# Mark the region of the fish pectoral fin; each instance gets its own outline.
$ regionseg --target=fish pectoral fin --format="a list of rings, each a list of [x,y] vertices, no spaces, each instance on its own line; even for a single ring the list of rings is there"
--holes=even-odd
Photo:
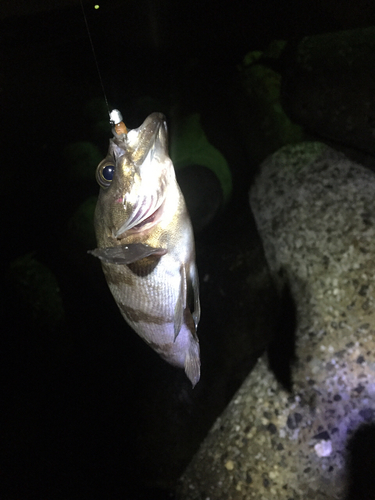
[[[184,265],[181,265],[180,270],[180,286],[179,295],[177,299],[174,312],[174,341],[175,341],[181,329],[183,321],[184,312],[186,308],[187,300],[187,289],[186,270]]]
[[[99,248],[87,251],[104,262],[120,265],[127,265],[152,255],[158,256],[162,256],[166,254],[167,250],[163,248],[154,248],[142,243],[134,243],[115,247]]]
[[[185,358],[185,362],[184,366],[186,375],[190,380],[193,386],[194,387],[198,382],[200,378],[200,353],[199,344],[197,340],[192,336],[188,351]]]

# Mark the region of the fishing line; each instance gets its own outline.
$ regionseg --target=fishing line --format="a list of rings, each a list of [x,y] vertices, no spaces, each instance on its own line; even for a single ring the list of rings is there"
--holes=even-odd
[[[96,54],[89,27],[83,4],[83,0],[80,0],[80,2],[84,19],[89,39],[97,71],[102,89],[103,92],[106,105],[109,116],[111,117],[111,113],[105,91],[104,85],[99,67],[98,61],[96,55]]]

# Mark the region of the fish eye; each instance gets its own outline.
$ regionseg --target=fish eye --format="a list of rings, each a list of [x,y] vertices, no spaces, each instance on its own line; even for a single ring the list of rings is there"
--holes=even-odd
[[[115,170],[115,166],[113,161],[106,159],[105,158],[98,166],[96,172],[96,179],[99,185],[104,188],[108,188],[112,181],[114,174]]]

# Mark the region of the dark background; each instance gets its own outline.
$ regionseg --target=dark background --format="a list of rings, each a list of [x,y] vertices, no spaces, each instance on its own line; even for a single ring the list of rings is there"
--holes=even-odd
[[[93,173],[91,181],[72,174],[63,153],[66,147],[77,141],[91,141],[105,154],[108,138],[96,125],[106,118],[102,91],[79,2],[3,2],[0,11],[0,118],[2,153],[2,261],[3,287],[2,368],[5,378],[2,390],[0,497],[5,499],[128,498],[173,498],[175,483],[205,434],[266,346],[274,330],[279,303],[267,278],[254,298],[250,295],[248,274],[259,275],[266,269],[247,201],[247,192],[255,166],[240,138],[240,128],[247,124],[237,119],[233,103],[241,92],[236,69],[249,50],[262,50],[274,39],[297,41],[306,35],[375,24],[375,8],[371,2],[359,1],[201,1],[106,1],[95,11],[91,2],[83,2],[109,106],[120,108],[129,127],[137,126],[144,120],[147,96],[158,102],[168,117],[173,106],[183,114],[198,110],[209,139],[227,158],[234,180],[232,203],[197,238],[197,260],[200,273],[203,315],[199,330],[202,353],[202,380],[193,391],[183,373],[164,363],[125,325],[107,289],[98,263],[85,253],[93,245],[91,224],[80,231],[87,239],[79,240],[70,223],[81,203],[98,192]],[[43,272],[26,263],[23,268],[24,282],[10,263],[29,254],[56,278],[65,316],[61,321],[53,313],[55,289],[43,288],[46,282]],[[41,316],[38,300],[48,306]]]

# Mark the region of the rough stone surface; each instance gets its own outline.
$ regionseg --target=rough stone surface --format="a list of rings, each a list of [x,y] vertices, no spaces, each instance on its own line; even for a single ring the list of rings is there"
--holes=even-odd
[[[283,390],[268,367],[265,359],[261,359],[214,426],[182,478],[179,499],[242,500],[246,499],[317,500],[343,498],[347,489],[346,446],[348,439],[361,424],[375,421],[375,320],[374,307],[375,235],[375,174],[321,143],[302,143],[284,147],[264,162],[250,197],[252,207],[271,271],[280,284],[287,282],[296,304],[297,318],[296,347],[297,361],[292,368],[293,394]]]

